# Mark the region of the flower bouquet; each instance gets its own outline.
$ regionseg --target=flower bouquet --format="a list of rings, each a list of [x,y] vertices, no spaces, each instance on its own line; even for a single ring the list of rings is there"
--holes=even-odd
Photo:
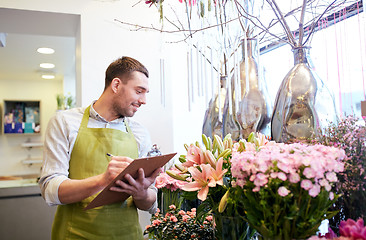
[[[179,182],[179,186],[182,198],[186,200],[193,200],[197,199],[201,202],[196,213],[199,217],[209,212],[214,215],[216,227],[215,238],[228,237],[232,239],[245,239],[247,236],[247,225],[245,221],[237,215],[237,210],[234,203],[228,203],[228,195],[232,179],[230,167],[231,166],[230,159],[233,142],[229,134],[223,139],[216,135],[212,142],[211,138],[202,135],[203,146],[197,142],[195,144],[185,145],[187,151],[187,155],[181,155],[179,159],[180,163],[175,165],[172,169],[166,171],[166,174],[171,177],[164,180],[164,182],[172,182],[172,178]],[[159,184],[158,188],[164,184]]]
[[[152,224],[147,226],[144,233],[149,235],[150,239],[163,240],[182,239],[205,240],[213,240],[213,217],[210,215],[205,216],[204,220],[201,220],[196,217],[196,209],[192,209],[186,212],[178,209],[175,205],[170,205],[168,210],[166,214],[163,214],[159,211],[152,216],[151,220]]]
[[[337,180],[337,174],[343,171],[343,164],[342,160],[345,156],[344,151],[336,148],[319,145],[307,145],[299,143],[288,144],[269,142],[258,148],[251,143],[240,142],[233,147],[231,162],[231,171],[234,180],[232,184],[234,188],[230,195],[244,211],[243,215],[246,221],[260,234],[259,238],[268,239],[304,239],[316,234],[322,220],[331,218],[337,213],[328,211],[338,197],[332,191],[332,186]]]

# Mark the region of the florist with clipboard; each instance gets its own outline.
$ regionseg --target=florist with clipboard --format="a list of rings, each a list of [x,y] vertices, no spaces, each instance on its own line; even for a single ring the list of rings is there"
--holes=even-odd
[[[58,205],[52,229],[52,239],[143,239],[137,209],[154,213],[157,206],[157,190],[154,185],[155,179],[161,170],[162,166],[176,154],[165,155],[158,157],[144,158],[152,146],[149,134],[145,128],[131,118],[142,104],[146,104],[146,95],[149,91],[148,77],[149,73],[145,66],[135,59],[128,57],[121,57],[110,64],[106,71],[104,91],[99,98],[86,108],[78,108],[57,112],[50,120],[45,134],[44,153],[44,162],[39,183],[43,197],[48,205]],[[110,197],[111,193],[115,196],[126,196],[121,198],[114,198],[112,202],[104,201]],[[97,206],[90,206],[85,210],[97,195]],[[115,156],[107,156],[106,153],[110,153]]]

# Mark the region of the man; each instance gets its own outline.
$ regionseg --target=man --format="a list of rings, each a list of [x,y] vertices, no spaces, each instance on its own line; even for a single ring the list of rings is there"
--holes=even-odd
[[[149,91],[148,78],[148,71],[141,63],[134,59],[127,57],[123,57],[110,64],[106,71],[105,88],[99,99],[86,108],[77,108],[57,113],[49,122],[45,138],[44,153],[44,163],[39,183],[44,198],[49,205],[59,205],[56,213],[52,231],[52,239],[126,239],[130,240],[143,239],[136,208],[149,211],[151,213],[155,211],[157,191],[153,184],[160,170],[156,170],[150,177],[145,176],[143,169],[139,169],[139,176],[135,180],[129,175],[125,176],[129,184],[117,180],[118,187],[112,187],[111,191],[126,192],[132,196],[124,202],[108,205],[85,211],[84,207],[124,169],[133,159],[146,155],[152,145],[147,131],[136,122],[130,119],[142,104],[146,104],[146,95]],[[114,157],[108,157],[105,153],[112,153]]]

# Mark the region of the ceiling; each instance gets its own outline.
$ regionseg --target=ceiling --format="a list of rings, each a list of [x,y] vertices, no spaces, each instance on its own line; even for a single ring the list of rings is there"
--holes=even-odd
[[[80,19],[78,15],[44,12],[20,10],[14,9],[0,8],[0,33],[6,33],[6,42],[5,47],[0,47],[0,81],[24,80],[35,81],[61,81],[65,78],[71,78],[75,79],[75,42],[77,30],[79,26]],[[36,51],[40,47],[49,47],[54,49],[56,53],[49,55],[41,54]],[[55,68],[47,71],[39,67],[39,63],[55,63]],[[54,73],[57,78],[50,80],[42,79],[41,75],[48,72]]]

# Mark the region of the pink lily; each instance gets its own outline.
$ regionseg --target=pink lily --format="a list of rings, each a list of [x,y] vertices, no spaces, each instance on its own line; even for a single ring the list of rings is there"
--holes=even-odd
[[[191,167],[195,165],[199,165],[203,164],[205,160],[204,157],[202,149],[192,144],[188,147],[186,158],[187,161],[182,164],[185,167]]]
[[[212,167],[208,164],[202,164],[201,166],[200,164],[201,172],[198,168],[194,167],[189,167],[188,170],[191,174],[194,181],[183,186],[181,190],[188,191],[199,191],[197,196],[200,200],[204,201],[207,197],[209,189],[209,187],[214,187],[216,186],[216,182],[212,177],[211,175],[212,171]]]
[[[211,169],[211,174],[213,178],[216,182],[216,184],[221,185],[223,185],[223,178],[224,174],[229,170],[225,169],[224,170],[222,169],[223,163],[223,159],[224,158],[220,157],[217,162],[216,165],[216,169]]]

